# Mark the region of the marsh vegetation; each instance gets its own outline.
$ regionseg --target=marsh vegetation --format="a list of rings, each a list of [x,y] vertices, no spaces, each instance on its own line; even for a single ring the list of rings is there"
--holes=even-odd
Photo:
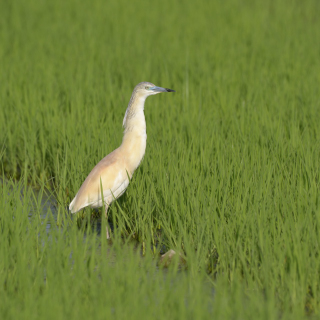
[[[2,178],[0,204],[0,319],[7,319],[73,319],[285,319],[318,317],[320,309],[319,271],[320,209],[319,203],[320,111],[320,25],[318,1],[236,1],[166,1],[147,3],[121,0],[63,1],[12,0],[0,3],[0,167]],[[123,197],[111,205],[109,222],[113,225],[112,243],[108,242],[94,225],[101,222],[89,209],[77,217],[71,217],[67,210],[68,204],[91,169],[100,159],[120,145],[122,136],[122,120],[134,86],[143,80],[177,90],[175,94],[147,98],[145,110],[148,137],[145,157]],[[165,270],[158,262],[160,254],[169,249],[179,252],[185,260],[183,267],[176,258]],[[45,205],[48,196],[53,197],[55,205]]]

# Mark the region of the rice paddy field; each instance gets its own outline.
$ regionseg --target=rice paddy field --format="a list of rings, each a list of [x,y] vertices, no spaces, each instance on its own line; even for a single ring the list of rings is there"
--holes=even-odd
[[[318,319],[320,315],[320,193],[320,125],[320,3],[316,0],[278,0],[180,1],[68,0],[13,0],[0,2],[0,171],[0,319]],[[175,89],[177,93],[158,95],[147,99],[145,109],[148,136],[146,154],[125,194],[111,205],[108,222],[113,230],[111,240],[107,240],[104,232],[107,221],[97,212],[87,209],[72,216],[68,211],[68,205],[89,172],[100,159],[120,145],[122,137],[122,120],[134,86],[141,81],[150,81],[160,86]],[[171,261],[163,261],[160,256],[171,249],[177,253]]]

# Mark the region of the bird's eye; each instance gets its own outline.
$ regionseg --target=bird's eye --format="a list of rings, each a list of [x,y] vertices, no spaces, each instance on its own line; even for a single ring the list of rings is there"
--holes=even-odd
[[[151,88],[147,86],[146,85],[145,89],[148,90]]]

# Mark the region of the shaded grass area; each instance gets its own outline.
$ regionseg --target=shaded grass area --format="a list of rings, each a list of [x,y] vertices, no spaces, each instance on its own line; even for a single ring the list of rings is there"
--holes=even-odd
[[[230,318],[301,318],[319,314],[319,175],[320,59],[320,25],[318,14],[320,7],[318,1],[255,1],[173,2],[163,1],[150,4],[116,1],[67,1],[25,1],[1,2],[0,45],[0,154],[2,175],[21,180],[11,188],[2,184],[1,215],[1,296],[6,297],[1,311],[3,316],[14,317],[35,314],[40,318],[51,309],[65,317],[111,316],[120,318],[147,318],[151,315],[181,319]],[[148,98],[145,109],[148,138],[146,155],[125,195],[111,206],[110,214],[115,227],[112,247],[83,223],[80,231],[67,212],[68,204],[93,166],[121,143],[123,118],[133,87],[143,80],[178,91],[173,95],[160,95]],[[21,189],[26,180],[30,184],[50,188],[58,200],[58,225],[64,228],[52,230],[48,236],[39,212],[28,218],[32,199],[32,191],[21,198]],[[156,266],[155,258],[162,246],[180,251],[187,260],[187,271],[180,272],[177,262],[166,272]],[[140,241],[137,250],[129,240],[134,235]]]

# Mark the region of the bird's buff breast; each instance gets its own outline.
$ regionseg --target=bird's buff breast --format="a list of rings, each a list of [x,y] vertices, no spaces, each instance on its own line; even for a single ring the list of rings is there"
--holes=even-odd
[[[140,164],[144,156],[146,148],[146,145],[147,135],[145,131],[141,133],[137,135],[138,134],[129,136],[131,137],[126,137],[126,138],[123,144],[124,148],[123,149],[124,158],[126,159],[126,166],[129,172],[133,173],[137,168]]]

